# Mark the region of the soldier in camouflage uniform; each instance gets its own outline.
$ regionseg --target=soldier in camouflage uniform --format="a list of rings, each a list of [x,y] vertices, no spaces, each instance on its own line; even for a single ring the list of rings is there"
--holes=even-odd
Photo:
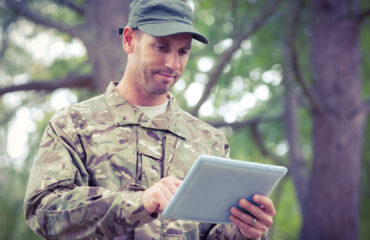
[[[269,198],[263,196],[253,199],[262,206],[257,207],[243,199],[239,202],[241,207],[249,211],[255,218],[232,207],[230,218],[234,224],[210,224],[187,221],[163,219],[160,214],[168,203],[195,160],[201,154],[206,154],[226,157],[230,154],[225,136],[220,131],[193,117],[179,108],[174,98],[168,91],[181,75],[187,63],[192,37],[206,44],[208,40],[194,29],[191,8],[179,0],[139,0],[132,3],[129,24],[123,31],[123,47],[128,56],[128,62],[124,76],[119,83],[111,82],[104,94],[61,110],[52,118],[45,131],[29,179],[24,206],[26,221],[33,231],[47,239],[248,239],[252,238],[267,239],[267,229],[271,225],[275,210],[273,204]]]

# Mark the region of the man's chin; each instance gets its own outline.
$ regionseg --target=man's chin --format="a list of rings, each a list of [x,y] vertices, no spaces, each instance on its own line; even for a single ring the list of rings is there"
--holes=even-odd
[[[162,87],[154,86],[155,87],[151,87],[147,88],[147,91],[152,94],[155,95],[161,95],[166,94],[170,91],[171,87],[171,86]]]
[[[176,81],[178,79],[172,78],[165,78],[160,76],[162,75],[158,74],[155,74],[151,77],[153,78],[149,81],[146,81],[146,86],[147,91],[151,93],[151,94],[160,95],[167,94],[170,90]]]
[[[165,94],[169,92],[175,82],[174,80],[172,81],[163,80],[158,83],[157,84],[157,85],[153,87],[153,89],[157,90],[155,91],[161,94]]]
[[[170,88],[166,88],[162,89],[158,89],[155,91],[157,95],[161,95],[166,94],[170,91]]]

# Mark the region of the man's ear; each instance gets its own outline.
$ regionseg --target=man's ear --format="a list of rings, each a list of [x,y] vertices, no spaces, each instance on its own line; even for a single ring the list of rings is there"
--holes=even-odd
[[[125,27],[122,35],[123,37],[122,41],[123,45],[123,47],[124,51],[128,54],[132,53],[134,44],[135,36],[136,38],[135,33],[133,29],[129,27]]]

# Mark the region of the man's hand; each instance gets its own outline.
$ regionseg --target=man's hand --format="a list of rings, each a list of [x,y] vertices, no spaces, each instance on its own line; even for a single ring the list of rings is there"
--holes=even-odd
[[[244,213],[235,207],[231,208],[231,214],[230,219],[237,227],[243,236],[249,238],[257,238],[267,231],[269,227],[273,224],[273,218],[276,214],[276,211],[272,202],[270,198],[260,195],[255,194],[252,199],[261,206],[257,206],[250,202],[245,199],[241,199],[239,202],[240,207],[244,209],[251,214]]]
[[[159,213],[163,211],[167,205],[182,182],[182,181],[174,177],[170,176],[167,177],[162,179],[146,190],[144,192],[142,198],[143,203],[144,207],[149,214],[151,214],[155,212]]]

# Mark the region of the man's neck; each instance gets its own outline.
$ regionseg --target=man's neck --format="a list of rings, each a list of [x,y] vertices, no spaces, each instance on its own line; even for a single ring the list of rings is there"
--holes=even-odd
[[[143,89],[137,86],[134,82],[129,80],[128,76],[124,75],[122,79],[116,87],[116,88],[119,93],[126,101],[132,105],[139,106],[157,106],[165,103],[168,99],[167,94],[157,95],[155,95],[148,93]]]

